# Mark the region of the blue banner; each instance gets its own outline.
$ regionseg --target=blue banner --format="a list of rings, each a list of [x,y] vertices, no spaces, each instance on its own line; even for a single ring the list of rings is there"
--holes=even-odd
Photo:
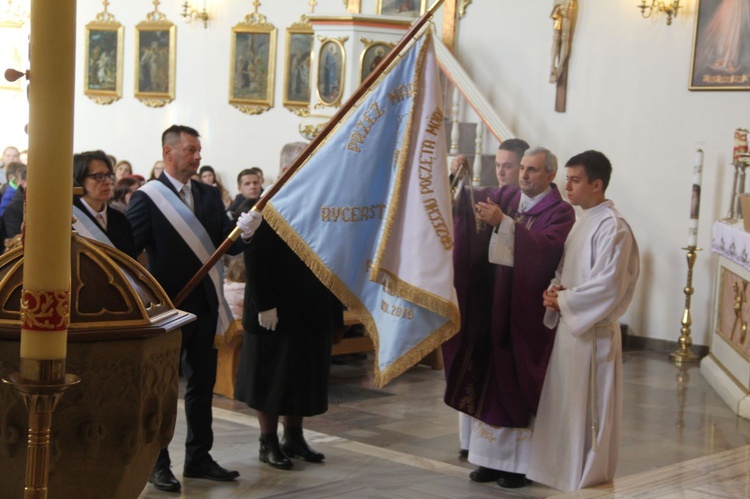
[[[264,218],[348,308],[358,315],[374,342],[376,350],[375,383],[382,387],[458,331],[458,310],[453,287],[452,256],[452,226],[445,151],[441,95],[430,31],[420,37],[376,83],[267,204],[263,212]]]

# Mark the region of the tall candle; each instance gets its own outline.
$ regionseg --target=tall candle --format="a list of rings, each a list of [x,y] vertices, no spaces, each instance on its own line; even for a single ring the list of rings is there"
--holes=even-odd
[[[29,144],[25,220],[21,347],[21,359],[47,360],[64,359],[66,354],[71,268],[70,261],[72,202],[72,169],[74,108],[76,0],[32,0],[30,22],[29,119]]]
[[[693,171],[693,181],[690,213],[689,230],[688,247],[696,247],[697,243],[698,223],[699,219],[700,201],[702,175],[703,157],[703,150],[699,145],[696,150],[695,161],[695,165]]]

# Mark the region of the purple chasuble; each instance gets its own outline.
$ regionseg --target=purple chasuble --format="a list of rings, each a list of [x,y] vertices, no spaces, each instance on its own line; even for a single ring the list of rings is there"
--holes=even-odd
[[[494,426],[523,428],[528,426],[532,414],[536,413],[555,334],[543,324],[544,310],[541,296],[553,277],[562,255],[566,238],[575,221],[574,209],[561,196],[556,186],[551,184],[551,192],[524,214],[517,213],[522,191],[512,186],[479,189],[474,192],[476,200],[492,199],[506,214],[515,220],[514,267],[495,265],[488,261],[488,250],[492,227],[485,227],[477,234],[473,209],[465,192],[460,199],[454,217],[454,253],[455,283],[461,314],[461,332],[442,345],[447,382],[445,401],[449,406]]]

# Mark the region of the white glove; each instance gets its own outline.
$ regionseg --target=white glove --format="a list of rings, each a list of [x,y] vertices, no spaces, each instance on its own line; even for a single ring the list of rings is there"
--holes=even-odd
[[[277,309],[274,308],[269,310],[259,312],[258,317],[259,324],[264,328],[271,331],[275,331],[278,321]]]
[[[259,226],[262,220],[262,215],[256,211],[250,211],[239,215],[236,226],[242,230],[242,238],[247,240],[251,238]]]

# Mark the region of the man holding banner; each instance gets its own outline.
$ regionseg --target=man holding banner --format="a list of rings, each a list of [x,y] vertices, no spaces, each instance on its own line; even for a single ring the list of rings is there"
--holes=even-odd
[[[145,247],[149,262],[149,269],[172,300],[235,227],[227,216],[218,190],[201,182],[190,181],[200,166],[201,146],[198,132],[190,127],[173,125],[162,134],[164,171],[159,178],[148,183],[133,194],[127,216],[133,228],[134,245],[139,254]],[[181,309],[196,314],[196,320],[182,328],[181,366],[186,380],[185,409],[188,426],[185,462],[183,476],[221,481],[234,480],[240,473],[224,469],[209,454],[213,442],[211,405],[216,374],[217,353],[213,347],[215,333],[223,334],[231,322],[231,313],[223,297],[220,263],[212,269],[181,305]],[[163,449],[149,480],[158,490],[179,491],[181,486],[170,469],[170,458],[167,449]],[[242,229],[242,239],[249,239],[260,224],[261,216],[257,213],[243,214],[236,224]],[[229,252],[237,254],[243,247],[238,242]]]

